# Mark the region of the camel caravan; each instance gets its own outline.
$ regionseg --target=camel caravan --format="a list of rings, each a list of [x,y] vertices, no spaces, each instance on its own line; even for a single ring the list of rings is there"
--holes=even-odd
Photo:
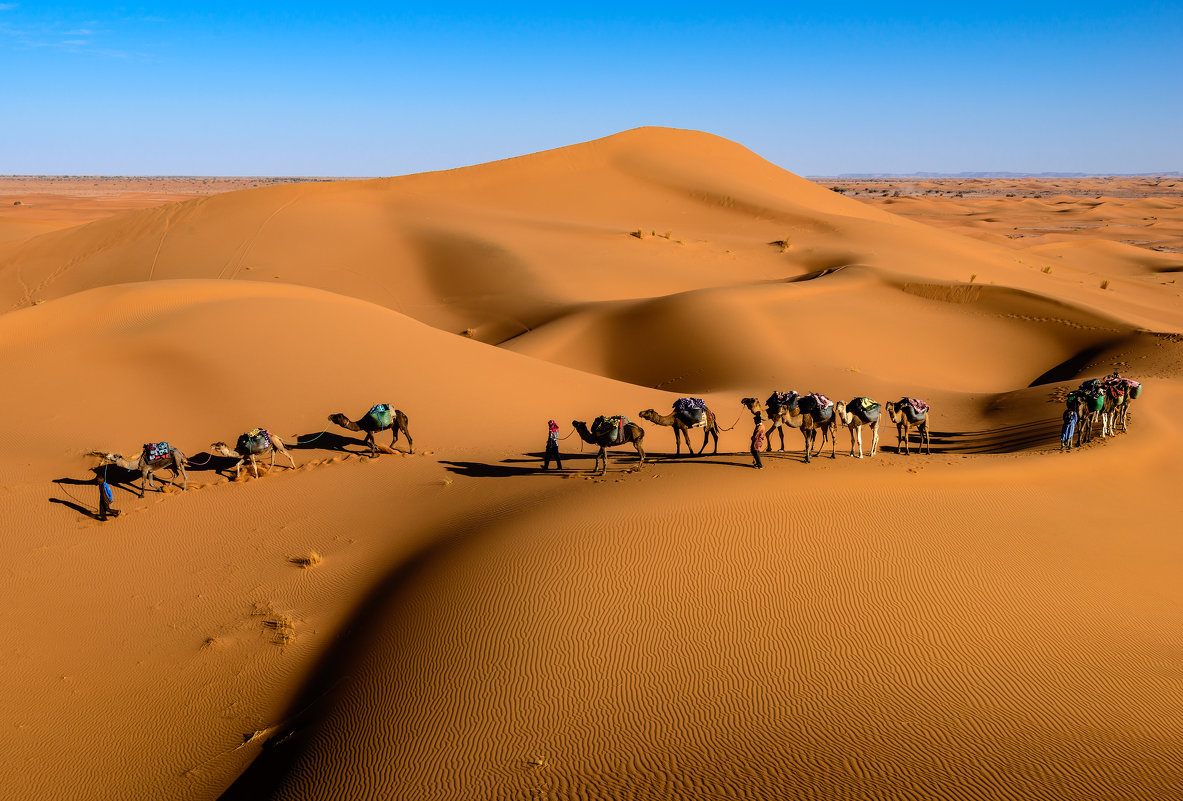
[[[1066,409],[1063,418],[1061,449],[1070,450],[1093,440],[1099,423],[1100,427],[1099,437],[1104,438],[1127,430],[1128,415],[1131,403],[1142,395],[1141,382],[1122,377],[1116,371],[1104,379],[1087,379],[1076,389],[1068,393],[1065,400]]]
[[[762,431],[752,439],[766,452],[772,451],[772,433],[778,433],[781,453],[785,451],[785,429],[798,429],[803,437],[804,463],[810,463],[830,440],[832,459],[836,457],[837,430],[845,428],[850,436],[850,457],[864,459],[863,428],[871,435],[868,455],[874,457],[879,449],[880,423],[887,418],[897,430],[897,453],[910,456],[914,431],[917,453],[931,454],[930,432],[931,408],[924,400],[908,397],[882,404],[866,396],[835,402],[821,393],[802,394],[791,392],[773,392],[763,404],[751,396],[739,401]],[[170,469],[185,491],[189,482],[185,467],[208,463],[215,456],[232,459],[236,481],[247,464],[257,479],[259,459],[270,458],[269,470],[274,469],[276,452],[288,460],[291,470],[297,467],[283,440],[269,429],[257,428],[240,435],[232,448],[222,441],[211,443],[205,462],[195,462],[165,441],[145,444],[140,454],[131,460],[116,453],[92,451],[104,463],[141,475],[139,498],[149,488],[156,489],[152,476],[160,470]],[[1127,429],[1130,404],[1142,395],[1142,384],[1114,373],[1103,379],[1089,379],[1066,395],[1060,448],[1068,450]],[[690,456],[702,455],[709,441],[713,444],[712,454],[718,454],[719,432],[731,430],[719,426],[716,415],[701,398],[677,398],[669,415],[648,408],[637,415],[651,424],[674,429],[675,458],[680,457],[683,442]],[[590,424],[576,420],[571,425],[583,442],[598,447],[591,472],[602,476],[607,470],[607,449],[631,444],[637,453],[637,470],[645,464],[644,429],[624,415],[599,416]],[[379,455],[375,435],[386,430],[392,431],[391,450],[404,435],[409,453],[414,453],[407,415],[389,403],[378,403],[356,421],[339,412],[328,416],[329,423],[365,435],[361,443],[368,448],[371,459]],[[696,452],[689,437],[692,429],[702,429],[702,442]],[[307,445],[325,432],[299,444]]]
[[[111,465],[142,476],[139,497],[144,497],[145,488],[156,489],[152,477],[157,470],[171,469],[175,479],[182,479],[182,491],[187,490],[188,478],[185,468],[187,462],[190,467],[207,464],[215,456],[236,460],[232,466],[237,481],[241,476],[244,463],[248,463],[255,478],[259,477],[258,463],[260,459],[270,457],[269,471],[274,468],[276,452],[287,459],[292,470],[297,466],[283,440],[269,429],[255,428],[239,436],[232,448],[223,441],[210,443],[207,459],[199,462],[188,458],[166,441],[145,443],[136,459],[126,459],[121,454],[93,451],[88,455],[100,457],[103,465]],[[378,455],[375,434],[388,429],[392,431],[392,451],[401,434],[405,436],[408,444],[408,453],[413,453],[413,442],[409,432],[407,415],[390,404],[383,403],[375,405],[356,422],[340,412],[328,416],[329,422],[349,430],[364,432],[362,444],[369,447],[371,459]],[[307,441],[312,442],[326,432],[322,432]]]

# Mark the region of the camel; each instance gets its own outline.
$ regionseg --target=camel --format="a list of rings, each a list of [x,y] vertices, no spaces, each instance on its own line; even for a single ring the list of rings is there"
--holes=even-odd
[[[223,442],[211,443],[210,453],[237,459],[235,466],[235,481],[240,477],[244,460],[249,460],[255,478],[258,478],[257,458],[269,454],[271,458],[270,469],[274,468],[275,455],[276,451],[284,455],[295,469],[294,459],[286,449],[283,441],[269,430],[260,428],[244,434],[239,437],[233,450]]]
[[[918,445],[918,453],[922,448],[931,455],[931,446],[929,432],[929,424],[930,408],[926,407],[922,413],[918,413],[909,398],[904,398],[894,403],[889,402],[884,404],[884,410],[897,428],[897,453],[902,442],[904,455],[910,455],[909,428],[915,426],[921,439]]]
[[[405,435],[408,443],[409,453],[413,453],[413,442],[408,429],[408,419],[406,415],[389,404],[378,404],[359,420],[352,421],[342,413],[335,413],[328,416],[329,421],[348,430],[365,432],[364,443],[370,445],[371,457],[377,457],[377,452],[374,435],[378,432],[388,429],[392,430],[393,435],[391,448],[397,443],[400,431]]]
[[[154,459],[149,458],[149,445],[145,445],[140,455],[135,460],[127,460],[120,454],[92,452],[108,462],[130,472],[140,472],[142,477],[139,497],[143,498],[146,487],[152,486],[152,475],[155,471],[167,468],[172,469],[174,473],[174,478],[179,477],[183,479],[182,491],[187,490],[187,475],[184,468],[185,455],[177,449],[169,447],[165,454]]]
[[[1088,441],[1090,433],[1093,411],[1089,399],[1076,392],[1070,392],[1066,398],[1066,407],[1077,413],[1077,423],[1074,438],[1073,447],[1078,447]]]
[[[799,396],[797,403],[798,414],[790,417],[789,424],[801,429],[805,442],[805,464],[811,463],[811,452],[819,430],[822,434],[822,439],[815,454],[819,454],[827,438],[831,440],[831,459],[836,458],[835,446],[837,437],[830,437],[830,429],[838,419],[836,409],[832,411],[828,417],[823,417],[821,408],[817,406],[817,402],[813,395]]]
[[[875,456],[879,439],[879,426],[881,417],[879,404],[871,401],[872,406],[864,407],[864,402],[871,399],[859,397],[851,400],[849,404],[840,401],[835,403],[835,416],[839,425],[846,427],[850,431],[851,441],[851,448],[850,455],[855,456],[855,446],[857,441],[858,454],[856,458],[863,458],[861,431],[864,426],[869,426],[873,435],[869,456]]]
[[[598,446],[599,450],[592,470],[593,474],[603,459],[603,467],[598,475],[603,475],[606,471],[607,462],[606,455],[606,448],[625,444],[632,443],[639,455],[639,469],[643,467],[645,456],[645,452],[642,445],[644,434],[643,428],[633,422],[627,422],[619,433],[624,435],[620,437],[615,429],[605,434],[596,435],[591,432],[585,422],[579,421],[572,421],[572,425],[583,441],[589,444]]]
[[[719,431],[715,414],[704,406],[700,408],[684,408],[679,411],[679,405],[675,403],[673,413],[666,415],[662,415],[651,409],[640,412],[639,417],[655,424],[672,427],[675,435],[676,455],[680,455],[680,447],[684,437],[689,454],[694,454],[689,438],[689,430],[693,428],[702,428],[704,432],[703,443],[698,452],[702,453],[710,437],[714,438],[714,447],[713,454],[717,453]]]
[[[1077,446],[1089,442],[1093,437],[1093,429],[1095,424],[1104,415],[1107,394],[1101,386],[1098,379],[1091,379],[1082,383],[1078,389],[1069,394],[1069,401],[1078,412],[1078,423]]]
[[[829,435],[829,430],[835,419],[834,414],[825,420],[817,420],[813,414],[807,413],[801,409],[800,402],[805,396],[799,396],[795,393],[789,393],[793,398],[792,404],[772,404],[772,397],[768,406],[768,417],[775,415],[772,427],[777,428],[782,426],[801,429],[806,444],[805,451],[805,462],[809,463],[818,431],[822,431],[823,437],[815,452],[819,453]],[[741,400],[741,404],[755,416],[761,413],[758,402],[755,398],[748,397]],[[834,446],[832,441],[832,458],[834,455]],[[767,450],[772,448],[769,440]],[[783,449],[783,430],[781,434]],[[768,440],[772,439],[769,433]]]
[[[791,391],[787,393],[772,393],[765,405],[765,416],[770,422],[766,444],[766,452],[770,452],[772,448],[772,433],[774,429],[779,435],[780,439],[780,451],[784,452],[784,427],[800,427],[791,420],[798,415],[797,405],[800,397],[797,392]],[[740,403],[755,416],[759,407],[756,398],[743,398]]]

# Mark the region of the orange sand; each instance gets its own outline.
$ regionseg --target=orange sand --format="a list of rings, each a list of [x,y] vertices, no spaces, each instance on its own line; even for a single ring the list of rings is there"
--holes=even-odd
[[[184,183],[158,186],[107,214],[76,190],[22,185],[38,203],[0,209],[0,354],[7,378],[0,499],[6,547],[3,669],[9,691],[0,722],[0,785],[11,798],[1176,798],[1183,790],[1179,545],[1183,314],[1179,286],[1183,209],[1178,196],[1086,197],[1088,190],[1041,199],[986,192],[878,199],[844,196],[779,169],[736,144],[698,132],[642,129],[563,149],[470,168],[381,180],[281,184],[177,200]],[[876,457],[856,461],[840,431],[836,458],[802,464],[798,432],[756,472],[747,453],[751,424],[738,399],[779,389],[893,400],[908,394],[933,404],[933,455],[901,456],[886,425]],[[614,450],[606,476],[589,478],[593,452],[567,438],[563,472],[539,471],[547,423],[668,408],[680,394],[706,398],[724,427],[718,454],[673,458],[672,430],[644,423],[650,462],[637,472],[632,448]],[[1059,455],[1057,393],[1115,369],[1146,384],[1125,434]],[[96,450],[134,453],[144,441],[167,439],[193,459],[188,489],[133,494],[140,477],[112,469],[119,519],[94,520]],[[262,424],[292,442],[297,466],[234,482],[207,446]],[[358,417],[379,401],[407,412],[416,450],[366,459],[355,433],[326,425],[331,411]]]

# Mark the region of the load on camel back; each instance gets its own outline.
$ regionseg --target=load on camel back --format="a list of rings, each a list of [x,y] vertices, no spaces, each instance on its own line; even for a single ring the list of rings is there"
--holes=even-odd
[[[706,426],[709,420],[708,410],[705,402],[702,398],[683,397],[673,401],[673,413],[681,419],[686,426],[694,428]]]
[[[367,417],[374,421],[375,425],[383,429],[390,427],[392,425],[393,415],[390,405],[385,403],[381,403],[373,406],[367,413]]]
[[[830,419],[834,413],[834,404],[828,397],[818,393],[813,393],[800,397],[798,401],[798,409],[801,414],[808,414],[813,417],[815,421],[821,423]]]
[[[267,432],[259,427],[243,434],[238,438],[235,450],[241,453],[262,454],[272,448],[272,444]]]
[[[607,438],[612,443],[618,443],[623,441],[623,431],[630,421],[626,416],[620,415],[612,416],[598,416],[592,423],[590,430],[594,436]]]

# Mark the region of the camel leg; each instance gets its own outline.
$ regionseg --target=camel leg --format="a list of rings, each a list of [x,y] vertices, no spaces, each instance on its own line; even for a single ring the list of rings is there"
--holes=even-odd
[[[142,481],[141,479],[140,499],[144,497],[147,485],[149,486],[151,471],[145,467],[141,472]]]
[[[873,457],[876,453],[879,439],[879,420],[876,420],[871,429],[873,436],[869,455]]]
[[[931,450],[930,429],[927,421],[926,421],[923,428],[923,435],[926,454],[931,456]]]
[[[240,477],[242,467],[244,460],[241,456],[235,464],[235,478],[236,482]]]
[[[857,458],[862,459],[863,457],[861,434],[861,426],[856,426],[850,429],[852,445],[851,448],[851,455],[854,455],[855,446],[857,441],[858,454]]]
[[[836,459],[836,446],[837,430],[830,430],[834,423],[832,422],[825,430],[830,435],[831,449],[831,459]]]
[[[811,460],[812,442],[811,432],[808,432],[803,429],[802,431],[805,442],[804,452],[805,450],[805,463],[809,464]]]
[[[249,459],[253,475],[257,480],[258,474],[257,460],[254,454],[250,454]]]
[[[606,449],[604,446],[600,446],[599,452],[597,456],[597,466],[602,458],[602,466],[599,475],[603,475],[606,471],[607,460],[606,457]]]
[[[645,457],[645,453],[640,441],[634,441],[633,444],[638,453],[639,459],[638,469],[643,468]]]
[[[295,469],[295,465],[294,460],[290,453],[286,450],[285,444],[277,437],[273,435],[269,435],[275,448],[284,456],[288,459],[291,465],[292,469]],[[274,453],[273,455],[273,464],[274,462]]]
[[[413,442],[408,427],[400,422],[399,427],[406,439],[408,443],[408,453],[413,454]]]
[[[363,443],[369,445],[371,451],[370,455],[372,459],[377,456],[376,445],[376,441],[373,432],[367,432]]]
[[[773,423],[773,429],[780,434],[780,450],[784,451],[784,433],[780,423],[778,422]],[[766,452],[771,452],[772,448],[772,441],[771,430],[766,438]]]

